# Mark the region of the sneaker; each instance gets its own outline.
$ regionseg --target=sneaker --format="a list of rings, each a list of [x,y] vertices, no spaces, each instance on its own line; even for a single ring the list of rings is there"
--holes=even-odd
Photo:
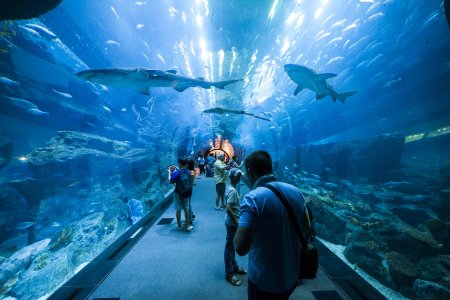
[[[221,208],[225,208],[226,207],[223,203],[221,206]]]
[[[216,205],[215,210],[220,210],[220,207],[217,206]]]
[[[189,232],[193,230],[195,228],[191,225],[189,225],[186,229],[187,232]]]
[[[181,226],[179,226],[177,227],[178,231],[182,231],[183,227]]]

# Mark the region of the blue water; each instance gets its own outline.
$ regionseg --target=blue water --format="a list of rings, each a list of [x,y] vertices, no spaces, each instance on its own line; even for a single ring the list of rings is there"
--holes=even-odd
[[[400,164],[407,169],[374,182],[371,178],[335,178],[335,184],[350,179],[354,185],[353,205],[362,201],[359,196],[367,193],[389,193],[378,189],[380,184],[395,180],[419,186],[419,181],[427,186],[427,200],[433,203],[416,229],[426,231],[426,219],[439,219],[447,231],[435,233],[434,239],[445,246],[435,255],[448,255],[448,194],[449,189],[450,77],[450,30],[444,14],[444,1],[392,0],[346,0],[294,1],[272,0],[106,1],[64,0],[58,7],[34,19],[22,20],[5,20],[0,22],[0,133],[12,146],[12,150],[3,152],[7,160],[1,170],[3,207],[0,216],[3,242],[18,236],[16,225],[27,221],[36,222],[37,240],[50,238],[53,244],[62,236],[68,239],[43,252],[58,257],[61,250],[69,248],[83,224],[92,224],[99,220],[108,230],[85,234],[85,239],[101,238],[104,242],[98,247],[89,242],[75,245],[69,252],[85,246],[98,254],[130,225],[125,198],[142,199],[144,210],[149,211],[169,189],[165,171],[180,156],[198,156],[229,142],[240,160],[253,150],[262,148],[271,153],[284,179],[322,197],[329,195],[312,181],[320,170],[302,182],[291,179],[303,169],[293,149],[307,145],[324,145],[395,133],[407,137]],[[131,88],[87,81],[75,75],[80,71],[110,68],[136,68],[158,70],[174,70],[181,76],[215,82],[242,79],[222,89],[191,87],[180,93],[171,87],[150,87],[148,96]],[[296,85],[283,70],[285,64],[297,64],[321,73],[332,73],[336,75],[326,81],[336,92],[358,91],[342,103],[327,96],[317,101],[315,92],[305,89],[295,96]],[[25,299],[37,298],[50,293],[73,274],[77,266],[94,258],[77,252],[74,265],[66,274],[46,286],[43,279],[34,279],[39,288],[32,291],[21,278],[9,291],[10,295]],[[409,297],[415,297],[406,280],[389,286]],[[217,107],[248,113],[207,114],[202,111]],[[448,287],[448,271],[428,279]],[[10,257],[17,249],[3,247],[0,256]],[[425,257],[424,253],[414,256],[405,255],[416,263]],[[38,188],[41,192],[34,196],[29,190]],[[28,272],[23,278],[30,280],[34,277]],[[388,210],[390,206],[384,204],[376,207]],[[57,134],[61,130],[77,134]],[[344,219],[348,217],[348,206],[344,211]],[[402,252],[392,248],[384,251]]]

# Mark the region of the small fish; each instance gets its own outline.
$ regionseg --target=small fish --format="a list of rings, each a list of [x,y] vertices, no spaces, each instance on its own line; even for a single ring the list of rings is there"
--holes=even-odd
[[[52,222],[50,225],[50,227],[61,227],[61,224],[57,222]]]
[[[357,24],[353,23],[352,24],[348,26],[342,31],[343,33],[355,28],[357,28]]]
[[[43,115],[47,115],[50,113],[42,111],[38,109],[32,108],[33,109],[29,109],[28,112],[34,115],[40,116]]]
[[[19,82],[12,80],[6,77],[0,76],[0,82],[7,84],[5,85],[14,86],[19,86],[20,84]]]
[[[335,57],[328,61],[325,65],[326,66],[333,63],[339,61],[341,61],[345,58],[341,56],[336,56],[338,57]]]
[[[112,6],[110,7],[113,12],[117,18],[118,20],[119,18],[119,16],[116,11],[114,7]]]
[[[387,189],[394,189],[398,188],[411,186],[412,184],[406,181],[397,182],[395,181],[389,181],[391,182],[387,182],[383,184],[382,183],[382,188]]]
[[[150,61],[148,57],[145,53],[141,52],[141,55],[145,58],[147,62],[151,62]]]
[[[385,13],[379,12],[377,13],[376,13],[367,18],[367,19],[365,20],[369,22],[380,18],[386,15],[383,14]]]
[[[21,222],[23,223],[19,223],[15,228],[17,230],[21,230],[26,229],[31,227],[36,223],[32,222]]]
[[[328,42],[327,45],[330,45],[338,42],[343,40],[343,38],[341,37],[337,37],[333,39]]]
[[[441,12],[442,11],[438,10],[430,14],[428,18],[426,20],[423,25],[423,27],[425,27],[432,22],[438,17]]]
[[[384,3],[380,2],[377,2],[375,3],[369,7],[370,8],[366,11],[366,15],[371,15]]]
[[[35,30],[31,28],[25,26],[19,25],[20,29],[21,28],[30,34],[38,38],[41,38],[41,35]]]
[[[42,34],[49,39],[54,39],[58,37],[51,31],[45,27],[37,24],[29,23],[30,24],[26,24],[25,27],[30,28],[41,34]]]
[[[72,98],[72,95],[67,93],[56,91],[58,90],[52,89],[52,91],[66,98]]]
[[[379,54],[372,59],[367,65],[367,67],[368,67],[373,64],[377,62],[383,57],[385,56],[381,53]]]
[[[146,5],[146,1],[137,1],[133,3],[137,6],[141,6]]]
[[[343,27],[345,22],[347,21],[347,19],[343,19],[343,20],[335,22],[331,27],[331,29],[333,29],[339,27]]]
[[[120,46],[120,43],[117,42],[113,40],[108,40],[105,42],[109,45],[113,45]]]
[[[331,35],[331,33],[327,32],[323,34],[318,37],[315,41],[316,42],[317,42]]]
[[[6,96],[5,98],[9,99],[11,104],[30,113],[34,115],[48,115],[48,112],[44,112],[40,110],[39,109],[35,104],[27,100],[21,98],[11,97]]]
[[[165,65],[166,63],[163,57],[159,54],[157,56]]]
[[[104,105],[101,105],[105,111],[112,113],[110,112],[112,112],[111,109]]]
[[[351,41],[349,39],[344,43],[343,48],[346,48]]]
[[[122,108],[121,111],[123,112],[127,112],[127,109],[126,108]]]
[[[142,29],[144,26],[144,24],[137,24],[136,27],[136,29]]]
[[[401,81],[402,79],[400,76],[398,79],[394,79],[387,82],[383,85],[384,88],[393,86],[395,84]]]

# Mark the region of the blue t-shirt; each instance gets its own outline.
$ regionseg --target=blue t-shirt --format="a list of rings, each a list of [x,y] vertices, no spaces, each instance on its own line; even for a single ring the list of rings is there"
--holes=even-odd
[[[255,233],[254,240],[249,253],[249,266],[248,279],[255,284],[256,284],[259,290],[275,293],[280,293],[286,291],[295,285],[298,279],[299,269],[299,260],[300,242],[284,206],[277,196],[270,190],[261,186],[271,181],[283,193],[291,204],[300,225],[305,211],[305,202],[303,196],[297,188],[287,183],[277,182],[273,175],[267,175],[260,178],[255,184],[252,190],[245,197],[241,205],[239,227],[255,228]]]

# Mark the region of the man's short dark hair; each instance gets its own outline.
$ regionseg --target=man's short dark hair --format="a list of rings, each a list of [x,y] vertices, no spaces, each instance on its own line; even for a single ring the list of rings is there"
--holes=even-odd
[[[257,150],[248,155],[246,159],[245,160],[245,166],[247,170],[249,170],[253,171],[256,175],[261,176],[269,174],[272,174],[273,171],[272,166],[272,161],[271,157],[269,153],[263,150]]]
[[[183,157],[179,157],[181,158],[178,158],[178,164],[184,166],[188,165],[187,164],[187,158]]]

